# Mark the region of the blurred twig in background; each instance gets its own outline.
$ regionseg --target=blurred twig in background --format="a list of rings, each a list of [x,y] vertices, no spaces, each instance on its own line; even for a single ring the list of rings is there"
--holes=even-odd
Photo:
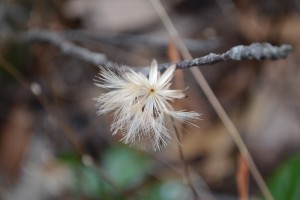
[[[37,93],[32,89],[31,85],[21,73],[12,65],[4,58],[0,55],[0,68],[2,68],[6,71],[22,85],[26,89],[33,94],[44,107],[50,116],[54,116],[54,119],[60,120],[60,125],[63,129],[63,133],[66,138],[71,144],[76,152],[81,158],[84,164],[95,168],[99,176],[103,178],[113,189],[125,199],[127,199],[126,195],[111,179],[101,168],[101,167],[96,165],[96,163],[91,156],[88,155],[82,143],[74,133],[73,127],[68,124],[64,119],[59,112],[57,112],[43,95],[42,92]]]
[[[249,193],[248,195],[249,189],[249,171],[246,159],[241,155],[239,155],[238,158],[238,169],[236,175],[237,187],[239,194],[240,200],[248,200],[249,198]]]
[[[93,52],[65,40],[58,34],[54,32],[46,31],[36,31],[32,30],[24,34],[21,34],[19,39],[24,42],[45,42],[55,46],[56,47],[63,53],[71,56],[76,57],[82,60],[92,64],[97,65],[103,64],[108,62],[108,61],[105,55],[100,53]]]
[[[101,42],[113,45],[122,46],[130,46],[134,47],[141,46],[147,46],[147,48],[153,48],[157,50],[162,49],[166,49],[169,44],[169,38],[157,37],[150,35],[129,34],[119,33],[108,33],[94,32],[86,30],[68,30],[66,31],[58,31],[56,32],[65,38],[76,41],[83,42],[91,42],[89,43]],[[220,38],[213,37],[215,38],[210,38],[206,40],[185,38],[183,40],[186,45],[191,51],[196,52],[212,52],[220,46],[221,42]]]
[[[240,45],[233,47],[225,53],[219,54],[210,53],[209,55],[204,56],[193,59],[176,62],[177,69],[182,69],[186,68],[213,64],[230,60],[234,60],[238,61],[243,60],[265,60],[269,59],[274,60],[285,58],[288,56],[291,50],[291,45],[285,44],[278,47],[272,45],[268,43],[254,43],[248,46]],[[104,65],[111,68],[116,67],[112,62],[108,60],[105,54],[91,51],[85,48],[79,46],[67,41],[58,33],[50,31],[44,30],[32,30],[22,34],[16,36],[17,41],[23,42],[38,43],[48,43],[58,48],[64,54],[69,55],[94,65]],[[171,63],[164,63],[159,65],[160,70],[164,70],[169,67]]]

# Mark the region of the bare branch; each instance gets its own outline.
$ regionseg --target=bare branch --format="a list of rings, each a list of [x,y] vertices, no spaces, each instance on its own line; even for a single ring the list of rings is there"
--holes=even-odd
[[[147,36],[146,34],[142,35],[118,33],[97,32],[93,32],[85,30],[69,30],[65,31],[59,32],[60,34],[68,39],[85,42],[93,42],[93,43],[97,42],[106,43],[119,46],[129,46],[133,47],[138,46],[147,46],[147,48],[164,49],[168,47],[169,43],[169,37],[158,37],[148,34]],[[188,47],[188,49],[194,52],[211,52],[215,50],[220,47],[221,41],[219,38],[214,37],[206,40],[195,39],[185,38],[183,40],[184,44]]]
[[[90,63],[96,65],[100,65],[104,64],[108,62],[106,55],[99,53],[93,52],[89,50],[79,46],[71,43],[65,40],[57,34],[53,32],[47,31],[39,31],[34,30],[21,34],[21,40],[27,42],[45,42],[55,46],[60,49],[61,52],[67,55],[69,55],[75,57],[88,63]]]
[[[230,60],[234,60],[238,61],[243,60],[264,60],[268,59],[271,60],[275,60],[285,58],[288,56],[292,49],[291,45],[286,44],[279,46],[273,46],[268,43],[254,43],[249,46],[240,45],[232,48],[228,51],[221,54],[217,54],[211,53],[208,55],[190,60],[185,60],[177,62],[176,65],[177,69],[184,69],[186,68],[204,65],[209,65]],[[105,54],[94,52],[74,44],[67,41],[57,33],[49,31],[41,30],[33,30],[21,34],[18,39],[24,42],[46,42],[50,44],[55,46],[60,49],[62,53],[72,56],[94,65],[104,65],[110,68],[120,68],[112,62],[108,60]],[[135,71],[140,71],[146,74],[148,73],[148,67],[132,67]],[[164,63],[159,65],[160,72],[169,67],[172,63]],[[123,66],[124,69],[128,66]]]
[[[209,65],[224,61],[233,60],[239,61],[242,60],[253,60],[251,59],[260,60],[267,60],[265,59],[275,60],[285,58],[288,56],[292,49],[291,45],[286,44],[279,46],[273,46],[268,43],[254,43],[249,46],[240,45],[232,48],[228,51],[222,54],[216,54],[212,53],[208,55],[191,60],[187,60],[176,62],[176,68],[181,69],[192,67],[204,65]],[[171,63],[165,63],[159,65],[160,70],[164,70],[169,67]]]

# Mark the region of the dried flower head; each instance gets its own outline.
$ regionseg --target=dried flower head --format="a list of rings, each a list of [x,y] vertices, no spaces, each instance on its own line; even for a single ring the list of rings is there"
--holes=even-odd
[[[111,128],[113,135],[119,133],[123,136],[122,142],[132,144],[138,141],[150,141],[155,150],[159,149],[164,146],[172,139],[172,135],[174,135],[179,124],[186,122],[192,124],[191,120],[198,119],[199,114],[195,112],[175,111],[170,103],[177,99],[186,97],[182,90],[173,90],[169,89],[171,84],[170,82],[173,77],[176,66],[173,64],[161,75],[158,69],[157,63],[154,59],[150,68],[149,79],[143,74],[131,70],[127,72],[118,70],[116,74],[108,68],[100,67],[100,72],[95,84],[100,87],[112,91],[102,94],[96,98],[98,111],[98,115],[114,111],[114,119]]]

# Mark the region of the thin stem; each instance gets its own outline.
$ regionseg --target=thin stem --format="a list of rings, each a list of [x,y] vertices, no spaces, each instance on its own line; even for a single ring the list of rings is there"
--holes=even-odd
[[[225,111],[209,85],[206,80],[199,68],[190,68],[190,70],[212,106],[223,123],[225,127],[230,134],[237,146],[241,153],[245,158],[249,164],[249,168],[262,193],[267,200],[273,200],[273,197],[255,164],[248,150],[239,133],[237,129]],[[179,45],[179,49],[185,60],[186,59],[192,59],[192,57],[185,45],[180,38],[178,33],[175,27],[166,12],[163,6],[159,0],[151,0],[152,3],[157,13],[160,17],[170,36],[178,41]]]
[[[197,81],[204,92],[206,96],[216,112],[223,123],[225,127],[232,137],[238,148],[247,161],[250,170],[261,191],[267,200],[273,200],[272,194],[270,192],[260,173],[255,164],[248,150],[237,129],[234,125],[218,100],[205,79],[203,75],[198,68],[191,68],[191,70],[196,80]]]
[[[235,46],[223,53],[219,54],[211,53],[207,55],[193,59],[189,56],[185,58],[187,60],[182,60],[176,63],[177,69],[183,69],[196,66],[209,65],[230,60],[240,61],[241,60],[253,60],[251,59],[260,60],[274,60],[286,58],[289,54],[291,52],[292,46],[288,44],[284,44],[279,46],[274,46],[268,43],[254,43],[250,45],[241,45]],[[123,67],[125,71],[129,66],[116,66],[116,63],[108,60],[106,54],[95,52],[70,42],[65,39],[64,36],[69,36],[72,40],[72,35],[69,31],[65,32],[57,32],[40,29],[36,29],[25,32],[16,34],[8,34],[11,35],[4,40],[9,41],[35,43],[48,43],[58,48],[63,54],[75,57],[87,63],[98,66],[99,65],[104,65],[110,68],[119,68]],[[175,41],[179,41],[180,42],[175,44],[182,50],[188,45],[181,39],[179,40],[176,29],[172,28],[171,22],[163,12],[161,8],[157,7],[159,14],[168,30]],[[144,66],[144,67],[129,67],[135,71],[142,71],[146,74],[149,68]],[[162,71],[169,67],[172,63],[163,63],[158,65],[160,71]],[[210,44],[211,41],[207,41],[206,46],[207,44],[206,53],[213,49]],[[138,36],[134,36],[135,44],[139,38]],[[82,35],[79,39],[83,39],[89,35]],[[196,41],[191,42],[195,46],[199,46]],[[118,41],[123,41],[127,37],[116,40]],[[130,39],[131,44],[134,39]],[[202,46],[204,46],[203,42],[200,42]],[[185,54],[189,54],[189,52],[185,52]],[[152,44],[156,42],[149,42]],[[109,35],[106,39],[109,39]],[[105,38],[101,39],[105,41]]]
[[[184,174],[183,173],[184,179],[184,183],[187,183],[191,190],[193,195],[193,199],[195,200],[200,199],[198,194],[194,186],[191,178],[189,169],[188,164],[184,156],[184,155],[181,143],[181,137],[179,133],[178,132],[177,128],[175,128],[175,131],[178,142],[178,148],[180,159],[183,164]]]

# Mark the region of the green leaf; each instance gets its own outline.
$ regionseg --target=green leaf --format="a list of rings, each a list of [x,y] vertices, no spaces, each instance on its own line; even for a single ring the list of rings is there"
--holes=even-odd
[[[122,189],[127,189],[134,186],[140,182],[148,173],[152,166],[149,158],[143,153],[137,151],[124,145],[112,147],[105,152],[104,153],[101,167],[106,174],[112,182]],[[84,165],[81,160],[80,157],[73,153],[68,153],[59,156],[59,159],[70,166],[74,173],[73,189],[72,192],[74,196],[80,199],[85,198],[99,199],[100,196],[102,199],[113,200],[122,199],[122,197],[104,180],[95,167],[89,166]]]
[[[167,180],[169,181],[161,182],[155,182],[150,185],[143,191],[139,192],[140,198],[140,199],[147,200],[178,200],[189,199],[190,192],[189,188],[178,180]]]
[[[79,178],[80,184],[79,182],[80,187],[79,190],[81,190],[84,195],[94,197],[99,197],[103,191],[103,184],[100,178],[94,169],[90,167],[83,166],[80,170],[80,176],[79,174],[80,180]]]
[[[112,187],[105,182],[99,174],[96,168],[91,166],[87,166],[83,164],[79,156],[72,152],[68,152],[57,157],[62,162],[68,165],[71,169],[73,173],[73,185],[71,190],[73,199],[97,199],[101,198],[109,200],[116,200],[121,199],[117,193],[111,188]]]
[[[275,172],[268,182],[268,185],[272,194],[273,194],[275,200],[299,200],[300,198],[300,155],[295,155],[288,160],[279,167]]]
[[[80,156],[72,152],[68,152],[63,154],[62,154],[57,157],[58,160],[62,161],[62,162],[67,164],[71,166],[75,166],[82,165],[81,161]]]
[[[104,155],[103,162],[104,169],[116,184],[125,189],[138,183],[143,179],[143,177],[147,175],[152,166],[150,160],[146,155],[124,145],[121,145],[110,148]]]

